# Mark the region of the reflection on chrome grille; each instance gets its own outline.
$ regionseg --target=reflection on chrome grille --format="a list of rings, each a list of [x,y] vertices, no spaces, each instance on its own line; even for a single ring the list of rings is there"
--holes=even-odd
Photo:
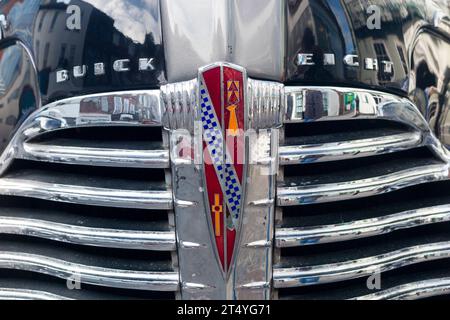
[[[441,279],[435,279],[424,281],[420,281],[411,283],[404,285],[398,286],[387,290],[364,296],[358,297],[353,300],[413,300],[429,298],[437,296],[444,296],[450,293],[450,278],[443,278]]]
[[[184,140],[169,139],[176,129],[194,132],[198,88],[196,80],[166,86],[159,90],[103,94],[69,99],[45,106],[26,120],[0,158],[0,298],[44,299],[75,298],[191,298],[236,297],[322,299],[408,299],[448,294],[450,273],[450,188],[448,155],[414,106],[406,99],[382,93],[352,89],[285,87],[281,84],[249,79],[249,124],[260,133],[257,140],[249,140],[248,154],[258,159],[247,171],[247,186],[238,254],[234,259],[234,276],[225,281],[217,262],[204,204],[204,178],[201,164],[192,165],[172,148]],[[382,288],[377,292],[370,291],[365,280],[375,273],[382,273]],[[68,290],[66,280],[74,278],[80,282],[82,291]],[[279,167],[276,184],[274,175],[259,174],[262,169],[278,169],[278,158]],[[127,110],[109,104],[128,99]],[[269,132],[262,130],[267,124],[274,130]]]
[[[135,94],[130,106],[134,114],[128,118],[116,114],[116,108],[104,106],[115,99],[92,97],[64,103],[56,103],[44,108],[27,120],[3,157],[2,175],[0,180],[0,298],[38,299],[107,298],[174,298],[178,290],[179,277],[176,267],[176,240],[173,222],[173,204],[171,186],[168,140],[161,126],[158,94],[154,95],[150,92]],[[80,290],[69,290],[70,281],[79,282]],[[129,99],[129,95],[117,93],[116,99]]]
[[[275,236],[276,258],[273,279],[277,297],[281,299],[415,299],[448,294],[448,269],[450,230],[449,199],[447,195],[449,171],[447,155],[429,132],[417,111],[405,109],[398,105],[398,109],[411,114],[398,117],[381,117],[368,119],[356,108],[332,117],[320,116],[312,121],[304,119],[310,105],[302,101],[300,112],[295,113],[293,105],[288,112],[288,122],[280,150],[280,170],[277,195],[278,209]],[[367,286],[367,278],[380,273],[381,288],[376,292]],[[292,105],[299,94],[304,98],[308,93],[308,89],[298,90],[291,89]],[[330,91],[314,88],[315,94],[326,95]],[[345,93],[335,89],[333,93],[338,96]],[[376,105],[385,107],[389,104],[379,101]]]

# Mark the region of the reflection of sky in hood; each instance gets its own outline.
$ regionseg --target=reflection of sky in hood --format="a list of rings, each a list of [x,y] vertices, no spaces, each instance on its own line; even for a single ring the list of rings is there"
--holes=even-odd
[[[7,89],[11,84],[15,76],[17,76],[16,72],[17,72],[16,68],[20,63],[21,58],[22,60],[22,53],[21,49],[17,46],[13,46],[4,50],[4,54],[1,61],[0,66],[0,73],[2,84]]]
[[[85,1],[114,19],[114,26],[122,33],[136,42],[143,44],[145,41],[146,34],[151,33],[156,37],[158,36],[159,32],[155,32],[155,30],[159,30],[159,9],[156,1],[146,0],[107,0],[85,0]],[[157,37],[154,41],[158,44],[159,40]]]
[[[32,37],[31,33],[30,24],[34,19],[37,11],[39,10],[40,0],[27,0],[25,1],[16,3],[8,14],[8,19],[14,28],[14,32],[16,36],[17,36],[29,46],[32,47]]]
[[[349,23],[345,14],[345,10],[340,1],[338,0],[329,0],[328,3],[332,12],[336,15],[336,20],[339,26],[344,38],[346,49],[345,47],[346,53],[356,53],[353,41],[353,35],[351,31],[351,27]]]
[[[25,26],[29,25],[30,21],[30,16],[32,19],[39,7],[39,0],[28,0],[23,2],[18,2],[13,6],[11,10],[8,14],[8,20],[13,21],[15,26],[21,26],[25,25]]]

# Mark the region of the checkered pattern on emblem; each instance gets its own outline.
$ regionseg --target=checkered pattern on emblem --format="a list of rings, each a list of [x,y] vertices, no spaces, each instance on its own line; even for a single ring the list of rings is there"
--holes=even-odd
[[[203,85],[202,84],[201,89],[201,120],[202,120],[204,140],[206,141],[211,157],[213,163],[216,167],[223,163],[223,143],[224,143],[220,124],[218,122],[218,118],[213,107],[210,99]]]
[[[204,131],[203,136],[216,171],[216,173],[223,187],[228,209],[230,210],[234,226],[236,227],[240,211],[242,194],[240,182],[239,181],[234,166],[230,164],[225,164],[223,154],[224,143],[221,126],[203,81],[201,81],[200,86],[201,119]],[[227,159],[229,155],[227,151]]]
[[[241,199],[241,187],[239,183],[238,178],[234,169],[230,164],[225,164],[225,177],[224,181],[225,187],[225,192],[228,203],[228,206],[231,212],[234,219],[238,219],[239,215]]]

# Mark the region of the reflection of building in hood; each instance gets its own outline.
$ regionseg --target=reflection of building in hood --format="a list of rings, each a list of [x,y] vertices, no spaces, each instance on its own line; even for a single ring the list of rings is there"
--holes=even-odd
[[[0,90],[3,89],[2,95],[4,94],[6,89],[10,87],[16,76],[21,67],[21,61],[23,58],[22,53],[20,48],[16,46],[12,46],[7,50],[2,51],[0,58],[1,59],[0,66],[0,80],[1,86]]]
[[[355,30],[363,30],[367,28],[367,16],[366,12],[369,5],[370,7],[370,2],[366,1],[358,0],[346,0],[342,2],[349,13]],[[393,23],[404,20],[408,16],[408,12],[404,4],[404,0],[390,0],[382,2],[384,3],[378,5],[383,8],[390,8],[387,10],[381,10],[381,19],[386,23]],[[416,1],[408,4],[408,6],[411,10],[414,6],[420,7],[415,11],[419,13],[425,11],[423,7],[425,7],[430,1]]]
[[[34,75],[34,69],[26,52],[21,45],[13,44],[0,50],[0,150],[1,152],[8,142],[17,125],[26,119],[30,113],[36,109],[38,92]]]
[[[32,47],[32,31],[30,27],[30,21],[34,21],[36,13],[39,9],[40,4],[46,2],[43,0],[10,0],[5,3],[2,7],[2,14],[8,17],[8,23],[13,26],[14,33],[14,37],[20,38],[24,43],[30,47]]]
[[[42,0],[33,25],[33,48],[39,74],[44,103],[66,98],[77,92],[93,92],[117,89],[121,90],[125,87],[131,87],[141,84],[157,83],[158,72],[113,72],[113,62],[121,59],[129,60],[130,69],[137,70],[140,58],[154,58],[157,62],[161,53],[161,40],[158,34],[159,27],[153,15],[158,14],[153,7],[159,7],[149,0],[147,4],[142,4],[142,13],[138,13],[134,8],[132,12],[125,12],[111,7],[111,2],[103,1],[105,8],[92,6],[91,2],[97,5],[100,1],[79,1],[70,3],[79,7],[82,13],[80,30],[71,30],[67,28],[67,4],[46,0]],[[57,81],[57,71],[67,70],[71,75],[65,82]],[[93,63],[102,63],[105,67],[103,72],[98,75],[94,74]],[[86,64],[86,70],[78,73],[82,75],[78,78],[72,75],[74,68],[79,67],[81,71]],[[110,16],[102,10],[107,8],[113,10],[114,16]],[[135,19],[125,20],[131,14],[136,15]],[[120,19],[114,19],[121,13]],[[134,29],[134,35],[130,37]]]

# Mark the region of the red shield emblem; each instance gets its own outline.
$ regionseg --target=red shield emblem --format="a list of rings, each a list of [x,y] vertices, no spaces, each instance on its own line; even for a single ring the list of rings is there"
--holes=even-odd
[[[229,270],[231,264],[242,212],[244,192],[244,180],[245,140],[244,133],[246,129],[245,117],[246,113],[245,92],[246,73],[244,69],[228,64],[216,64],[203,68],[199,72],[199,103],[203,132],[205,184],[207,196],[207,203],[210,209],[212,232],[216,241],[218,255],[225,272]]]

